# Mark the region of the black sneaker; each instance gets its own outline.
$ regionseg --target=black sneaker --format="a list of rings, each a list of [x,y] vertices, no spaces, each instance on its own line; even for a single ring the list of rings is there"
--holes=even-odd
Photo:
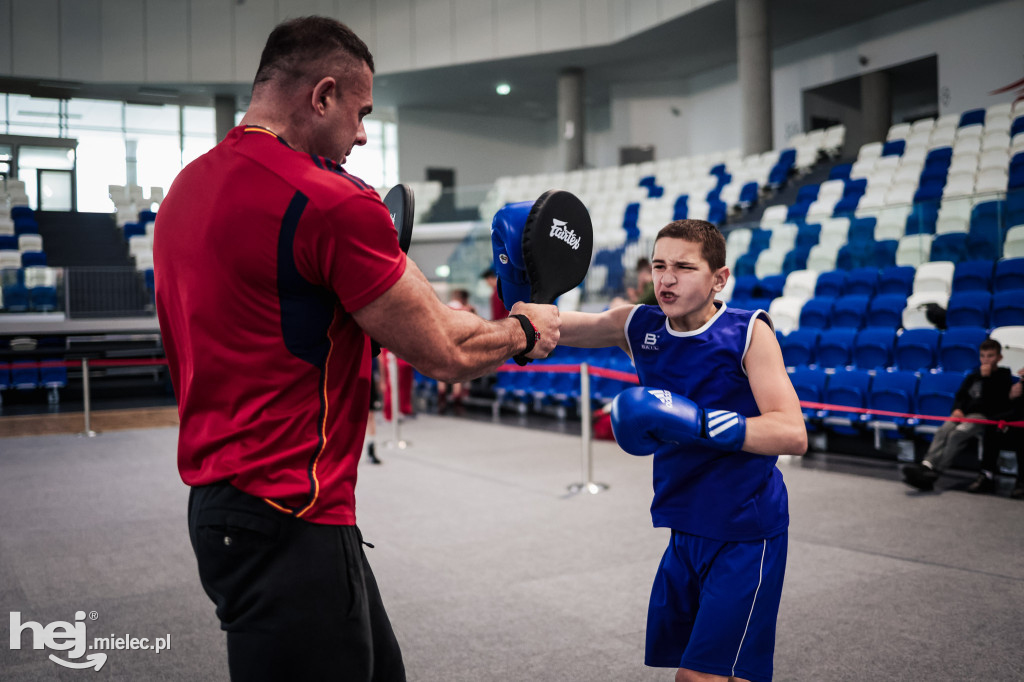
[[[911,464],[903,467],[902,472],[904,476],[904,482],[921,491],[932,491],[934,488],[934,483],[938,478],[938,474],[928,467],[917,464]]]
[[[367,452],[369,460],[373,464],[381,464],[382,462],[378,457],[375,452],[375,443],[369,443],[367,447]]]
[[[983,473],[981,473],[972,483],[967,486],[966,491],[973,494],[992,493],[995,489],[995,482]]]

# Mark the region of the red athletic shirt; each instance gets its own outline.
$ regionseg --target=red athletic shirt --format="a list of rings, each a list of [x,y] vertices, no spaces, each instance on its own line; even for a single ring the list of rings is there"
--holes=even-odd
[[[315,523],[347,525],[355,523],[354,489],[369,407],[371,364],[369,340],[350,315],[396,284],[407,266],[388,212],[374,190],[330,160],[296,151],[269,131],[256,127],[235,127],[219,145],[189,165],[176,178],[158,212],[154,247],[157,311],[181,418],[177,463],[184,483],[195,486],[225,481],[285,512]]]

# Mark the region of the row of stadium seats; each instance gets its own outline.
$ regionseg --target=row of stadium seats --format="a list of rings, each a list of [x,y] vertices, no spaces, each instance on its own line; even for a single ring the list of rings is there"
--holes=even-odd
[[[31,266],[24,268],[12,268],[0,269],[0,312],[14,313],[35,312],[52,312],[58,309],[58,278],[59,269],[42,266]]]
[[[1024,347],[1024,324],[989,330],[983,327],[951,327],[943,331],[935,329],[911,329],[898,332],[892,327],[874,326],[858,329],[840,327],[831,329],[801,328],[778,336],[785,364],[790,368],[809,367],[828,369],[852,367],[868,370],[894,369],[908,371],[966,371],[978,366],[978,350],[981,342],[990,336],[1005,340],[1007,347],[1003,361],[1015,370],[1024,368],[1024,358],[1019,354]]]
[[[41,361],[26,361],[0,362],[0,392],[11,390],[23,391],[41,389],[49,389],[49,403],[58,403],[58,389],[66,387],[67,383],[67,368],[51,363],[60,363],[61,359],[50,359]]]

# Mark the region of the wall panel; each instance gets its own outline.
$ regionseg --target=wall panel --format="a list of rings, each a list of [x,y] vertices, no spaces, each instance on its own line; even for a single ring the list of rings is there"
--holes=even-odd
[[[60,74],[62,79],[92,81],[102,68],[100,42],[101,30],[100,21],[101,13],[99,0],[82,0],[70,1],[66,0],[61,3],[60,14],[60,33],[61,37],[60,60]]]
[[[234,72],[233,26],[232,3],[219,0],[212,2],[205,0],[191,0],[189,16],[190,36],[190,81],[195,82],[224,82],[233,80]]]
[[[454,61],[459,62],[467,62],[492,59],[495,55],[495,12],[492,0],[454,0]]]
[[[376,60],[377,44],[375,22],[375,4],[373,0],[339,0],[336,17],[352,29],[367,45]]]
[[[266,39],[277,22],[275,0],[248,0],[243,4],[233,6],[235,34],[234,47],[234,80],[245,83],[251,83],[255,75]]]
[[[112,82],[123,81],[145,81],[145,41],[144,4],[133,0],[102,0],[101,15],[101,35],[102,73],[97,75],[97,80]]]
[[[584,10],[583,25],[583,41],[586,46],[593,46],[607,43],[612,41],[611,17],[609,0],[588,0],[582,4]]]
[[[12,0],[0,0],[0,74],[9,75],[12,73],[12,58],[13,52],[12,29],[13,25],[12,18]]]
[[[376,0],[376,44],[379,48],[374,57],[378,73],[384,73],[412,69],[414,50],[413,13],[410,0]]]
[[[413,5],[414,64],[416,68],[426,68],[447,65],[453,61],[454,52],[453,45],[453,0],[417,0]]]
[[[531,54],[539,50],[538,31],[538,13],[536,0],[495,0],[495,16],[497,57],[505,57]]]
[[[149,82],[186,82],[189,77],[188,22],[189,0],[146,0],[146,77]]]
[[[539,49],[546,52],[573,49],[584,46],[584,29],[582,0],[564,0],[558,3],[546,2],[540,2],[539,29]]]
[[[59,50],[60,44],[59,0],[13,0],[13,21],[14,29],[11,43],[13,48],[13,70],[15,74],[54,78],[60,78]]]

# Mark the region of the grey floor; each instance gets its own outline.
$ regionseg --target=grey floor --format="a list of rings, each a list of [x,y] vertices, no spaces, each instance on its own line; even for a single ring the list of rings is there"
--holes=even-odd
[[[566,486],[582,479],[579,436],[445,417],[421,416],[404,426],[408,450],[382,449],[383,466],[361,465],[357,513],[365,538],[377,547],[367,550],[403,649],[410,681],[562,680],[672,680],[672,671],[643,667],[644,624],[649,585],[668,534],[649,525],[650,459],[626,456],[611,442],[594,445],[594,478],[611,486],[599,495],[567,495]],[[196,576],[184,519],[187,492],[174,470],[175,428],[114,432],[90,440],[67,435],[0,440],[0,680],[227,680],[224,640]],[[816,462],[787,459],[780,463],[790,491],[792,519],[789,564],[779,621],[775,663],[777,680],[1022,680],[1024,671],[1024,503],[997,496],[974,496],[952,490],[920,495],[895,480],[896,463],[873,464],[870,475],[831,471]],[[112,651],[100,672],[64,669],[47,660],[47,651],[31,649],[26,631],[20,651],[9,648],[9,611],[42,624],[73,620],[78,610],[96,615],[85,622],[89,636],[172,637],[168,652]]]

